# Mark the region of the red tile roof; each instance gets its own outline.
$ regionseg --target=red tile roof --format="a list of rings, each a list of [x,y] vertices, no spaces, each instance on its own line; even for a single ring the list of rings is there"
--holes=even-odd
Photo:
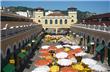
[[[57,13],[52,13],[47,16],[64,16],[64,14],[57,12],[59,13],[55,12]]]

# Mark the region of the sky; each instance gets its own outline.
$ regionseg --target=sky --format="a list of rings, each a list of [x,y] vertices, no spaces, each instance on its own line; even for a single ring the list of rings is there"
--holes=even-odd
[[[83,11],[87,11],[99,14],[102,13],[106,13],[110,12],[110,1],[104,0],[106,1],[48,1],[44,0],[38,1],[31,1],[33,0],[29,1],[5,1],[7,0],[1,2],[1,6],[6,6],[4,7],[11,6],[23,6],[33,8],[41,7],[45,9],[53,10],[57,9],[58,10],[67,10],[68,7],[75,7],[79,10]]]

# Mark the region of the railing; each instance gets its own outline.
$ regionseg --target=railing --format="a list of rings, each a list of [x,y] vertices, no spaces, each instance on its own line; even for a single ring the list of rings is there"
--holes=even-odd
[[[23,32],[34,29],[38,26],[36,25],[30,25],[32,26],[19,27],[15,28],[17,27],[12,28],[2,29],[1,32],[1,39],[5,39],[6,38],[17,34]]]
[[[101,31],[110,32],[110,26],[105,26],[107,25],[102,26],[100,25],[96,25],[84,24],[76,24],[75,27],[79,27],[84,28],[95,30]]]

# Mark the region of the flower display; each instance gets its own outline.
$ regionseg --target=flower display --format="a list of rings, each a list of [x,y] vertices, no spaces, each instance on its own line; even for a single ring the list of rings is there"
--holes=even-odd
[[[59,69],[60,67],[56,65],[54,65],[50,67],[50,71],[53,72],[59,72]]]
[[[77,45],[75,42],[71,42],[71,41],[67,39],[71,39],[69,37],[65,38],[59,35],[60,36],[50,35],[46,35],[43,41],[46,42],[46,41],[51,43],[48,44],[47,42],[46,45],[41,46],[41,49],[39,51],[39,56],[37,56],[41,59],[35,61],[35,64],[34,64],[36,68],[31,72],[86,72],[101,71],[106,72],[107,70],[106,68],[100,65],[97,65],[97,61],[94,60],[90,58],[86,58],[88,54],[83,51],[81,47],[82,46]],[[61,45],[60,46],[61,42],[64,43],[66,43]],[[54,43],[53,44],[53,45],[50,44]],[[62,41],[60,42],[57,41]]]
[[[78,72],[78,71],[71,67],[63,67],[62,69],[61,67],[61,72]]]
[[[70,51],[70,48],[67,47],[63,50],[66,52]]]
[[[74,64],[76,65],[72,65],[72,68],[79,70],[83,70],[85,68],[80,64]]]

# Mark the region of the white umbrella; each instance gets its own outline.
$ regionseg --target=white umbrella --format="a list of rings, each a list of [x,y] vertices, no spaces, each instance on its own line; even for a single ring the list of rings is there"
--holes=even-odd
[[[91,65],[95,65],[97,62],[98,61],[88,58],[83,58],[82,61],[84,63],[91,66]]]
[[[81,48],[80,46],[74,45],[70,47],[72,48],[70,49],[74,49]]]
[[[74,42],[70,43],[73,45],[76,45],[76,43]]]
[[[64,52],[60,52],[56,54],[56,58],[66,58],[68,55],[68,53]]]
[[[70,59],[73,63],[77,63],[77,59],[76,58],[72,58]]]
[[[76,52],[75,56],[86,56],[88,54],[86,53],[82,51],[83,52],[77,53]]]
[[[68,66],[72,64],[72,61],[69,59],[59,59],[58,62],[59,65],[64,66]]]
[[[63,46],[61,45],[56,45],[57,48],[63,48]]]
[[[71,47],[71,45],[67,44],[62,46],[66,47]]]
[[[40,47],[43,49],[48,49],[50,47],[47,45],[45,45]]]
[[[49,72],[50,69],[49,66],[39,66],[39,67],[34,69],[32,72]]]
[[[107,72],[107,68],[104,67],[98,64],[89,66],[90,68],[96,71],[103,72]]]

